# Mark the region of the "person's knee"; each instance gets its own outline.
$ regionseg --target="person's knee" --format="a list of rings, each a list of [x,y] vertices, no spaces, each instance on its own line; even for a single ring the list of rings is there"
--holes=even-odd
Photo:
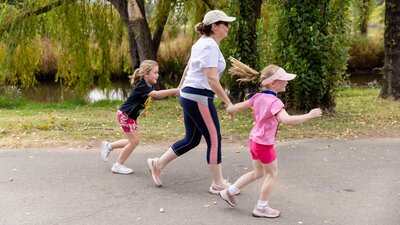
[[[129,141],[130,145],[134,147],[138,146],[140,141],[139,142],[139,138],[135,138],[137,137],[133,138],[130,138]]]
[[[252,175],[254,179],[259,179],[263,177],[264,177],[265,173],[263,170],[253,170],[253,174]]]
[[[196,147],[200,144],[201,138],[201,137],[199,138],[194,138],[191,140],[190,141],[187,146],[188,146],[189,149],[192,149]]]
[[[278,170],[276,169],[268,169],[270,170],[266,170],[266,173],[269,177],[274,179],[274,177],[275,179],[278,173]]]

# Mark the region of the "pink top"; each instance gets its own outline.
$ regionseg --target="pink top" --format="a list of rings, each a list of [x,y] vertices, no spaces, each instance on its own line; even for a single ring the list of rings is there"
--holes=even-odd
[[[252,130],[249,138],[254,142],[264,145],[272,145],[274,144],[278,126],[279,122],[277,117],[277,113],[281,111],[284,107],[283,103],[280,99],[275,96],[271,94],[257,93],[247,101],[253,106],[253,114],[255,122],[255,125]]]

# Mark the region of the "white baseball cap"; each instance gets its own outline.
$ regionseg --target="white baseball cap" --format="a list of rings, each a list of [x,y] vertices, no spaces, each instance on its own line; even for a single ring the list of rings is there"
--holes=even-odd
[[[230,22],[231,22],[237,19],[234,17],[230,17],[226,15],[223,11],[219,10],[212,10],[208,12],[207,12],[204,17],[203,21],[202,21],[204,25],[209,25],[219,21]]]

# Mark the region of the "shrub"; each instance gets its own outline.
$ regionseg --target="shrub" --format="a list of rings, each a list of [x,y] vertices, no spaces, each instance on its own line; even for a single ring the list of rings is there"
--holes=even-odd
[[[160,73],[166,85],[170,85],[175,86],[179,83],[188,60],[190,53],[191,45],[193,44],[193,40],[190,35],[180,34],[174,40],[170,40],[168,36],[164,36],[163,41],[160,45],[158,53],[157,59],[159,66]]]
[[[349,52],[350,55],[348,63],[348,72],[357,71],[371,71],[375,69],[375,68],[379,68],[383,66],[384,55],[384,51],[383,40],[380,38],[375,38],[367,37],[359,35],[354,38],[351,44]]]

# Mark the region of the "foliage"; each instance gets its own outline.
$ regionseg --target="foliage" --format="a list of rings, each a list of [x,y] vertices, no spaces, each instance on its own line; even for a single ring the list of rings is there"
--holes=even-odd
[[[237,16],[236,24],[238,25],[238,29],[235,35],[236,45],[237,51],[234,57],[245,63],[255,70],[259,70],[258,65],[258,58],[259,54],[258,54],[256,46],[257,40],[256,36],[257,34],[255,29],[257,24],[256,12],[252,6],[253,4],[253,0],[239,0],[238,3],[240,12]]]
[[[309,1],[303,2],[292,0],[277,0],[281,7],[278,11],[278,24],[274,39],[274,50],[277,64],[281,66],[286,70],[297,74],[297,78],[289,83],[286,89],[285,100],[287,107],[297,110],[308,110],[318,106],[330,111],[334,110],[335,104],[334,99],[337,85],[341,80],[346,67],[348,55],[348,43],[349,39],[347,38],[348,28],[346,24],[347,18],[348,1],[340,0]]]
[[[376,26],[375,27],[374,29],[369,29],[368,32],[369,35],[380,37],[383,37],[384,24],[385,12],[385,3],[383,3],[375,8],[371,13],[370,18],[370,22],[372,26]]]
[[[372,71],[378,68],[382,68],[384,59],[383,42],[382,38],[374,38],[357,35],[352,41],[349,52],[350,56],[348,64],[348,69],[350,72],[355,70],[362,71]]]
[[[260,65],[257,67],[261,69],[268,65],[273,63],[274,60],[273,43],[274,32],[276,31],[277,23],[277,12],[279,6],[271,1],[266,1],[262,6],[261,12],[262,16],[257,22],[257,29],[258,47],[258,51],[260,55]]]
[[[96,78],[100,87],[106,87],[110,85],[110,74],[114,71],[127,71],[129,63],[128,50],[126,39],[126,33],[120,18],[111,5],[104,0],[92,1],[85,0],[75,1],[65,1],[61,5],[38,15],[31,13],[42,9],[49,1],[38,1],[28,0],[23,2],[20,8],[9,6],[1,9],[0,24],[10,29],[1,34],[0,45],[5,47],[0,48],[0,59],[3,59],[0,68],[0,80],[9,85],[19,85],[27,88],[37,84],[36,72],[45,62],[45,55],[52,55],[57,62],[57,70],[56,80],[67,87],[72,87],[79,92],[84,92],[93,85]],[[40,45],[46,41],[51,47],[47,49],[54,50],[53,54],[44,53]],[[7,55],[1,53],[7,51]]]
[[[190,49],[193,43],[192,38],[182,34],[173,39],[169,39],[166,34],[164,37],[164,40],[161,44],[158,53],[157,59],[159,66],[159,72],[163,77],[163,81],[167,83],[168,85],[177,86],[179,83],[188,60],[189,59]]]
[[[361,34],[365,35],[367,32],[367,24],[370,18],[370,16],[373,10],[376,6],[377,2],[376,0],[351,0],[350,2],[350,6],[352,17],[352,33],[357,34]]]
[[[254,7],[254,0],[235,0],[231,6],[233,9],[233,14],[237,19],[231,23],[234,28],[230,30],[231,40],[227,40],[231,42],[230,44],[234,50],[229,56],[233,56],[258,71],[259,61],[259,55],[257,47],[257,13]],[[234,76],[226,79],[228,81],[228,88],[230,91],[230,96],[234,102],[242,100],[246,93],[257,90],[258,88],[258,84],[252,83],[239,83],[235,80],[238,78]]]

